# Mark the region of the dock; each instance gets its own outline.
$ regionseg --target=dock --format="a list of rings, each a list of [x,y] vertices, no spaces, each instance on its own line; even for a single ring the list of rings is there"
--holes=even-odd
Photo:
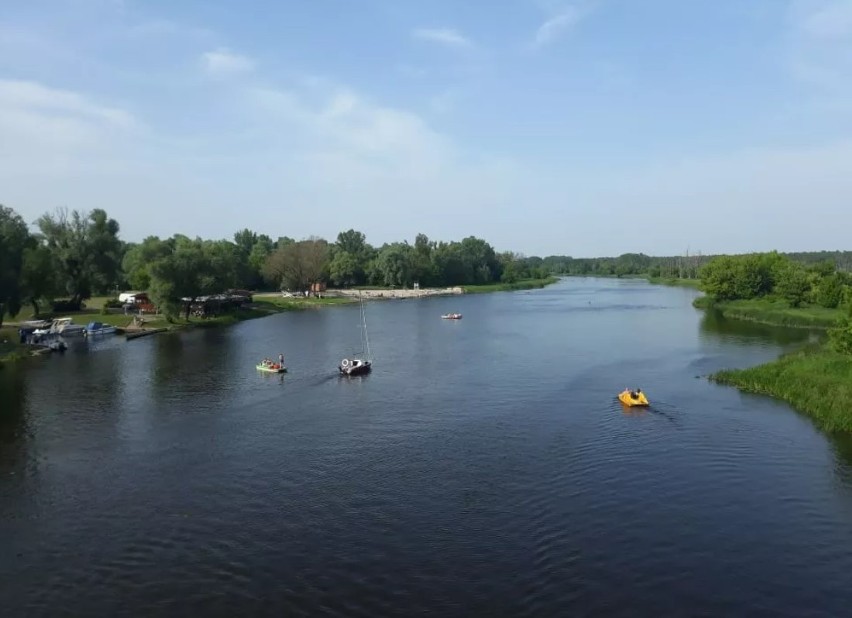
[[[167,331],[169,328],[154,328],[150,329],[130,330],[125,330],[125,334],[126,340],[130,340]]]

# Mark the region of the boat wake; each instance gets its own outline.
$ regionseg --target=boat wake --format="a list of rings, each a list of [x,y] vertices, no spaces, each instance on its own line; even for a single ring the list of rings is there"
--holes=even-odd
[[[663,418],[677,426],[681,426],[681,420],[677,409],[669,404],[652,400],[650,406],[639,406],[629,407],[624,405],[615,397],[609,409],[614,412],[621,412],[628,416],[641,417],[649,414]]]

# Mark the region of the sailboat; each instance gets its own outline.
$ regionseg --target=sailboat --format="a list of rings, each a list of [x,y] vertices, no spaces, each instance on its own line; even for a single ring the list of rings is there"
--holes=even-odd
[[[359,292],[360,311],[361,317],[362,345],[367,358],[345,358],[340,362],[339,369],[341,375],[352,376],[364,375],[370,372],[372,367],[372,360],[367,329],[366,318],[363,301]]]

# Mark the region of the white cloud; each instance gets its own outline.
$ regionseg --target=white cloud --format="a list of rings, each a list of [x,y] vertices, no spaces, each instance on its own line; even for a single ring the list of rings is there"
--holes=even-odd
[[[536,32],[533,42],[533,47],[539,48],[547,45],[553,42],[560,36],[575,26],[585,15],[578,7],[572,6],[561,11],[561,12],[542,23]]]
[[[203,62],[208,73],[213,74],[227,74],[247,72],[253,71],[255,67],[254,61],[243,55],[237,54],[232,52],[226,48],[221,47],[214,51],[207,52],[202,55]]]
[[[412,37],[416,39],[430,42],[442,45],[446,47],[458,49],[465,49],[474,47],[472,41],[454,29],[444,28],[431,29],[429,28],[420,28],[412,31]]]

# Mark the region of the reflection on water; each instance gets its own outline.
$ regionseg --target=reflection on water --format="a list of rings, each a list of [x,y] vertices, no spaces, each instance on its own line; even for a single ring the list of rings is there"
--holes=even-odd
[[[830,434],[829,439],[838,460],[837,471],[846,483],[852,484],[852,434]]]
[[[26,369],[18,364],[11,363],[0,369],[0,474],[4,470],[12,467],[13,463],[18,457],[26,441],[26,425],[25,421],[26,397],[26,385],[24,373]]]
[[[755,322],[726,319],[719,310],[704,310],[700,325],[702,339],[714,339],[743,344],[755,343],[763,345],[767,343],[772,343],[783,346],[816,342],[824,336],[824,332],[814,330],[778,327]]]

